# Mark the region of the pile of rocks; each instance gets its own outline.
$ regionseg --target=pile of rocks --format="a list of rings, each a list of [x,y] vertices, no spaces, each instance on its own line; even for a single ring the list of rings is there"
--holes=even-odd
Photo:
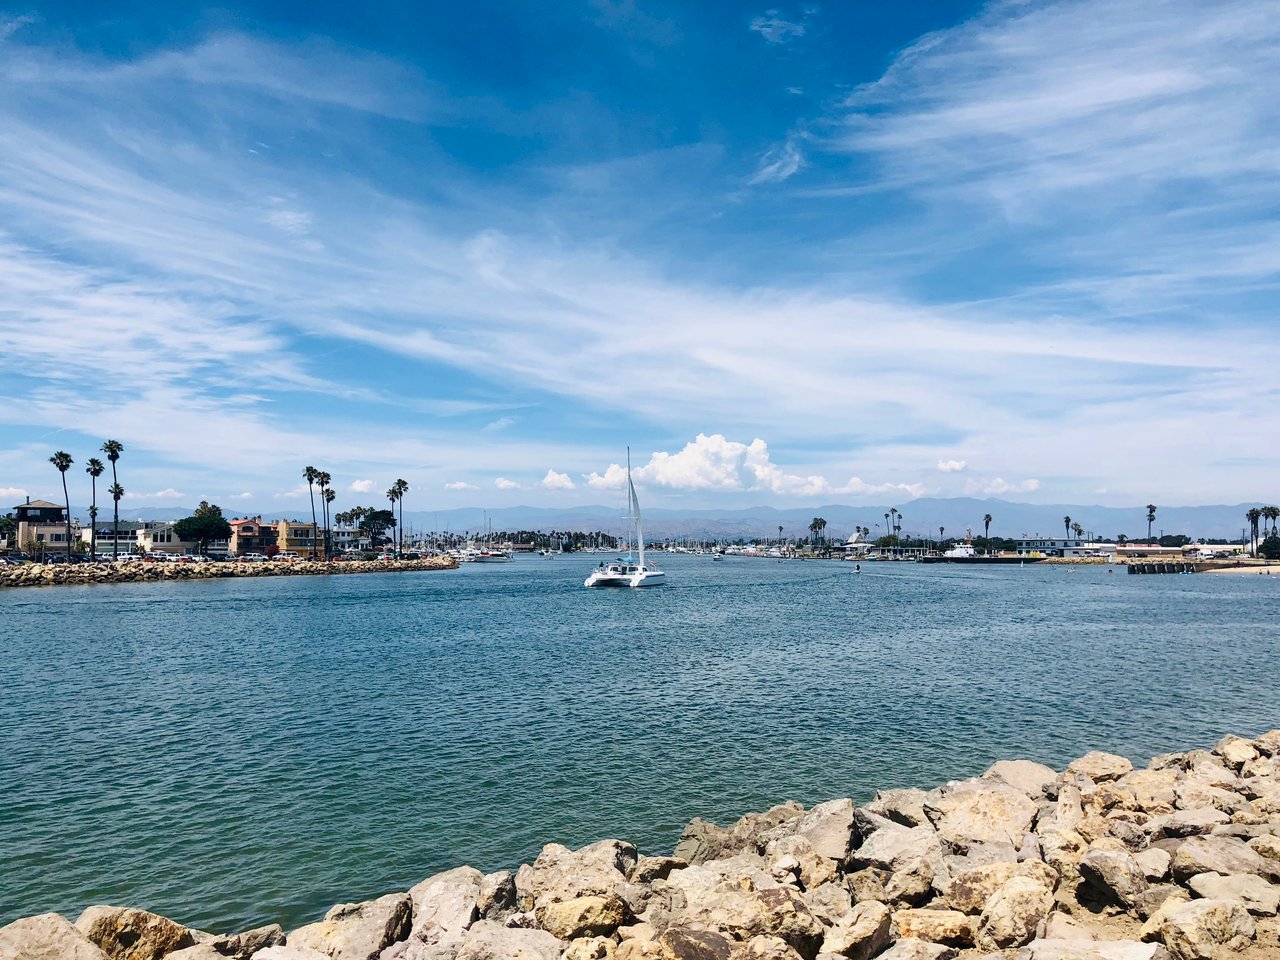
[[[320,921],[285,934],[278,926],[216,937],[139,910],[92,906],[73,925],[57,914],[27,918],[0,929],[0,960],[221,960],[645,960],[942,960],[959,955],[1042,960],[1209,960],[1280,958],[1276,916],[1280,895],[1280,729],[1251,740],[1229,736],[1210,749],[1160,756],[1138,771],[1124,757],[1092,752],[1058,772],[1030,761],[1002,761],[978,777],[933,789],[886,790],[862,808],[843,798],[806,809],[789,802],[722,827],[698,819],[688,825],[672,856],[642,856],[628,843],[609,839],[574,851],[554,843],[517,871],[487,874],[466,866],[429,878],[406,892],[333,908]]]
[[[318,562],[309,561],[237,562],[166,562],[131,560],[117,562],[4,565],[0,569],[0,587],[41,586],[198,580],[237,577],[304,576],[454,569],[457,561],[447,556],[415,560]]]

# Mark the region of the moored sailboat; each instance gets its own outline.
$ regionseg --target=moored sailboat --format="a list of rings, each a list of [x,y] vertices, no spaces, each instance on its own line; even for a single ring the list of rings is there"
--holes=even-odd
[[[606,564],[602,562],[584,581],[585,587],[599,587],[614,586],[638,588],[656,586],[665,583],[665,572],[646,564],[645,549],[640,510],[634,485],[631,478],[630,455],[628,447],[627,470],[628,504],[629,520],[634,530],[638,555],[638,563],[631,556],[619,558]]]

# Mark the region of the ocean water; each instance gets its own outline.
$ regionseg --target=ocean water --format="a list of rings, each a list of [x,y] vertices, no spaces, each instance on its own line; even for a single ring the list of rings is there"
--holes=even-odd
[[[1280,577],[1131,576],[1094,567],[971,567],[807,562],[671,557],[668,587],[643,591],[587,591],[580,583],[597,558],[568,556],[464,567],[453,572],[0,591],[0,922],[51,909],[73,916],[92,902],[140,906],[206,929],[225,930],[277,920],[287,927],[316,918],[330,905],[404,889],[434,872],[467,862],[488,871],[529,861],[545,842],[582,843],[619,836],[650,852],[669,852],[685,822],[698,815],[722,822],[790,798],[807,804],[842,795],[865,801],[879,788],[937,783],[978,773],[997,758],[1024,756],[1058,766],[1092,748],[1138,758],[1280,726]]]

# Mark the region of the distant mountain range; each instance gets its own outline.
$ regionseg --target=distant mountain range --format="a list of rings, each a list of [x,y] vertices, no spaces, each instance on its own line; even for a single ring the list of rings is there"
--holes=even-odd
[[[1101,538],[1111,539],[1122,533],[1132,539],[1147,535],[1145,505],[1121,508],[1073,504],[1028,504],[995,499],[955,498],[924,498],[899,504],[904,533],[934,537],[942,526],[949,536],[962,536],[968,528],[980,536],[985,513],[992,514],[991,534],[1015,539],[1025,534],[1057,535],[1064,532],[1063,518],[1067,516]],[[797,508],[754,507],[734,509],[645,509],[646,538],[697,537],[731,539],[739,537],[777,536],[780,525],[786,537],[805,537],[813,517],[825,518],[827,538],[845,540],[857,525],[870,527],[873,537],[885,531],[888,506],[827,505]],[[541,530],[621,532],[624,520],[618,509],[596,505],[572,507],[521,506],[484,511],[478,508],[404,512],[405,524],[415,530],[481,531],[486,513],[494,531]],[[1185,534],[1194,538],[1239,538],[1246,525],[1244,513],[1256,503],[1158,508],[1153,534]],[[174,506],[122,509],[120,519],[173,520],[190,515],[194,508]],[[303,518],[311,513],[307,510],[263,512],[264,519]],[[87,506],[72,511],[78,517],[87,517]],[[110,522],[109,504],[105,519]]]

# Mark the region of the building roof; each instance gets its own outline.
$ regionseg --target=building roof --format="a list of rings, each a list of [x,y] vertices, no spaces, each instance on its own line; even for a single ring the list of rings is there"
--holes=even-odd
[[[13,509],[17,510],[25,508],[48,509],[55,509],[66,510],[65,505],[53,503],[45,500],[34,500],[23,504],[16,505]]]

